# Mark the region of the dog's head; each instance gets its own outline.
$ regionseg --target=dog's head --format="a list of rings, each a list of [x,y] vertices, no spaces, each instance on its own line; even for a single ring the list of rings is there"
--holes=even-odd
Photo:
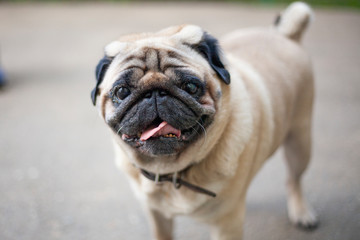
[[[136,155],[148,160],[155,157],[165,158],[179,155],[196,142],[205,137],[207,130],[213,123],[221,97],[223,87],[230,83],[230,76],[221,59],[221,53],[216,39],[197,26],[189,25],[183,25],[166,29],[159,32],[125,36],[111,43],[105,47],[105,57],[101,59],[96,68],[96,75],[97,83],[91,94],[93,104],[98,106],[101,114],[105,121],[112,130],[120,144],[127,145]]]

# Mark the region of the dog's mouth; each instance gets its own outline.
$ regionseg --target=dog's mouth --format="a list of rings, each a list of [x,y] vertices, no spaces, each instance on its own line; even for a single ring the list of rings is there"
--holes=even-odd
[[[175,128],[165,121],[162,121],[157,127],[153,126],[151,126],[140,135],[140,140],[145,141],[152,137],[169,137],[174,138],[172,137],[180,138],[181,134],[181,130]]]
[[[126,134],[122,134],[122,138],[123,140],[134,139],[134,138],[138,139],[142,141],[146,141],[152,138],[161,138],[159,137],[166,138],[175,138],[180,139],[181,135],[181,130],[175,128],[165,121],[163,121],[159,124],[153,124],[150,126],[144,131],[140,133],[139,133],[135,136],[130,136]]]
[[[174,127],[169,123],[159,118],[156,119],[144,130],[140,132],[135,135],[129,135],[125,133],[118,133],[124,141],[130,145],[136,148],[149,147],[156,147],[157,148],[161,145],[167,146],[167,151],[163,154],[168,154],[176,152],[176,150],[180,150],[185,144],[193,141],[205,133],[205,127],[209,124],[208,116],[204,115],[189,128],[185,129],[178,129]]]

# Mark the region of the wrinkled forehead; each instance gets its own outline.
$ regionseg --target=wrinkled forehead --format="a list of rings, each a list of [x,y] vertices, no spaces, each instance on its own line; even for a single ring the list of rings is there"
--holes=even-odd
[[[109,80],[112,81],[115,79],[108,79],[120,74],[122,71],[133,68],[138,68],[147,73],[148,71],[165,73],[168,68],[186,68],[191,66],[196,68],[196,62],[203,62],[205,61],[191,46],[200,42],[203,35],[202,29],[196,26],[189,25],[191,26],[182,27],[180,31],[174,32],[174,28],[166,29],[158,33],[152,34],[144,34],[124,37],[118,41],[115,41],[109,44],[105,48],[105,52],[106,56],[113,58],[112,62],[107,71],[105,81]]]
[[[192,25],[182,25],[168,28],[156,33],[147,33],[128,35],[124,36],[113,42],[109,44],[105,47],[105,54],[110,57],[114,57],[118,54],[122,52],[126,52],[132,49],[136,48],[140,48],[146,46],[156,48],[168,47],[173,48],[178,48],[184,45],[192,45],[200,42],[203,36],[204,32],[200,27]]]
[[[185,54],[180,54],[189,50],[189,46],[199,43],[204,35],[203,31],[200,27],[192,25],[185,25],[183,26],[177,26],[168,28],[156,33],[146,33],[123,36],[118,40],[112,42],[105,47],[105,55],[111,58],[115,57],[119,59],[121,57],[125,59],[131,57],[144,58],[147,56],[151,56],[155,54],[166,54],[179,57]]]
[[[197,58],[190,47],[183,46],[182,49],[177,49],[172,47],[165,44],[155,43],[151,45],[147,44],[134,46],[131,50],[121,53],[116,56],[115,57],[109,71],[112,71],[111,67],[112,68],[117,68],[113,70],[116,71],[122,71],[126,69],[133,68],[140,68],[145,72],[150,70],[156,72],[165,72],[169,68],[179,68],[189,66],[194,60],[194,58]]]

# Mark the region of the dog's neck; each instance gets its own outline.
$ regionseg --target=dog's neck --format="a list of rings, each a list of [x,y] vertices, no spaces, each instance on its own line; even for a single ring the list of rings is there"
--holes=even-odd
[[[148,179],[155,182],[157,184],[164,182],[172,182],[175,189],[179,189],[182,186],[184,186],[195,192],[207,195],[212,197],[216,197],[215,193],[196,185],[190,183],[182,179],[182,177],[183,173],[191,168],[191,165],[183,170],[176,172],[162,175],[149,172],[143,169],[140,169],[141,174]]]

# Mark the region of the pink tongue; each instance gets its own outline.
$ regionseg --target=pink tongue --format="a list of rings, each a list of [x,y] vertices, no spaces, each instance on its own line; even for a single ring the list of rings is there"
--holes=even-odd
[[[175,136],[180,137],[181,133],[181,131],[173,127],[169,124],[167,122],[163,121],[158,127],[154,128],[150,128],[141,134],[140,140],[144,141],[150,138],[151,137],[155,137],[164,135],[169,134],[171,133],[177,135]]]

